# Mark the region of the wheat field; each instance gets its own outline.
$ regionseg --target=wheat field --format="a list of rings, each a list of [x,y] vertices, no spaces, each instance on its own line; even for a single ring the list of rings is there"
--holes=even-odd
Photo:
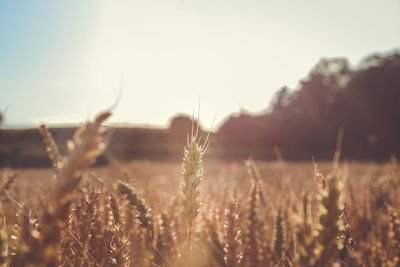
[[[280,160],[273,162],[260,162],[249,159],[239,162],[221,162],[207,159],[207,140],[202,141],[191,132],[180,163],[170,162],[132,161],[128,163],[116,162],[104,167],[93,167],[96,158],[104,152],[110,137],[102,124],[112,114],[103,111],[93,121],[81,125],[67,145],[67,153],[61,154],[49,131],[44,125],[40,128],[46,148],[53,163],[53,169],[1,169],[0,265],[9,266],[241,266],[247,267],[260,266],[400,266],[400,237],[399,196],[400,168],[395,158],[386,163],[364,163],[341,161],[338,149],[332,162],[316,162],[290,163]]]

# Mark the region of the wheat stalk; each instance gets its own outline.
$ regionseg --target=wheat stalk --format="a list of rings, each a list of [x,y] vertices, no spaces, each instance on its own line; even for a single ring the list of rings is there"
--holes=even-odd
[[[126,183],[119,181],[117,185],[119,192],[127,197],[127,199],[131,205],[135,206],[139,213],[137,217],[141,224],[139,225],[147,230],[148,237],[147,241],[150,246],[152,246],[154,235],[153,221],[152,217],[151,208],[147,207],[145,202],[136,192],[133,188]]]
[[[52,163],[54,167],[57,171],[61,168],[63,160],[63,158],[55,141],[51,133],[48,129],[45,124],[41,124],[39,128],[39,130],[42,136],[44,144],[45,144],[46,150]]]
[[[203,157],[207,147],[207,141],[201,145],[197,137],[197,134],[192,134],[188,140],[188,141],[184,151],[184,156],[182,166],[183,182],[181,186],[182,192],[181,200],[183,208],[183,214],[187,229],[187,238],[189,256],[191,252],[191,243],[193,227],[193,224],[199,212],[201,204],[199,187],[203,174]]]
[[[240,265],[242,258],[242,254],[241,250],[242,240],[240,228],[239,224],[239,220],[238,205],[236,200],[232,199],[229,203],[225,211],[225,218],[226,218],[224,226],[225,245],[224,248],[225,255],[224,258],[226,266],[230,266],[235,267]]]
[[[311,266],[315,264],[316,260],[314,255],[314,251],[316,242],[315,236],[316,232],[312,224],[311,215],[311,207],[310,198],[307,193],[304,193],[303,196],[302,208],[302,212],[301,216],[302,220],[297,223],[296,228],[296,242],[297,246],[296,249],[297,251],[295,259],[296,264],[300,266]]]
[[[286,234],[285,232],[284,219],[283,219],[281,210],[279,209],[275,219],[275,224],[273,236],[273,248],[279,259],[282,257],[284,251],[285,245]]]
[[[343,222],[340,218],[343,212],[344,208],[341,197],[341,185],[336,176],[329,175],[326,179],[327,183],[325,188],[321,188],[321,192],[318,198],[320,202],[319,209],[319,222],[318,229],[317,246],[315,250],[315,253],[318,259],[315,266],[327,266],[333,263],[338,255],[339,251],[343,246],[342,242],[338,237],[340,233],[344,228]]]
[[[3,265],[6,261],[9,255],[8,246],[8,242],[7,233],[5,215],[4,217],[2,205],[0,203],[0,265]]]
[[[220,240],[218,233],[216,229],[216,223],[212,221],[212,220],[208,218],[204,218],[204,224],[205,232],[207,233],[207,237],[205,238],[205,242],[209,251],[210,256],[212,257],[212,261],[213,265],[217,266],[224,267],[226,266],[224,258],[225,253],[224,252],[224,248]]]
[[[61,230],[66,221],[74,190],[81,178],[82,172],[95,162],[96,158],[102,153],[106,146],[106,142],[104,134],[105,130],[101,125],[111,114],[110,112],[103,112],[98,115],[93,122],[88,122],[77,129],[72,139],[68,143],[68,152],[59,171],[56,187],[51,197],[51,202],[53,206],[43,212],[41,219],[42,226],[40,231],[36,230],[32,231],[31,235],[35,243],[28,255],[19,255],[29,262],[35,262],[47,266],[56,266],[58,254],[56,246],[61,236]]]

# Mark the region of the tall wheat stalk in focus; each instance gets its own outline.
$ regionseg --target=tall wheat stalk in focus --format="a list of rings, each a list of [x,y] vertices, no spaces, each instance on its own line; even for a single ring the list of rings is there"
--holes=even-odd
[[[194,135],[193,131],[188,139],[186,147],[185,145],[184,156],[182,166],[183,182],[181,186],[182,192],[181,200],[183,208],[183,214],[187,228],[187,235],[188,253],[191,254],[191,243],[193,227],[193,224],[199,212],[201,204],[199,186],[203,176],[203,156],[207,148],[207,140],[201,145],[198,135],[198,129]]]

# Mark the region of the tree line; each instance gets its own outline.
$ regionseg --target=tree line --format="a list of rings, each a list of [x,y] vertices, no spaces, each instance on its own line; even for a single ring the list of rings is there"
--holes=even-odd
[[[342,151],[345,158],[364,160],[368,159],[377,160],[385,160],[392,154],[400,156],[400,54],[397,52],[383,55],[373,54],[364,59],[356,66],[351,66],[346,58],[323,58],[314,66],[306,77],[302,79],[295,90],[285,87],[278,90],[270,104],[270,108],[260,115],[242,114],[229,117],[216,133],[215,142],[222,155],[234,157],[244,156],[253,150],[255,157],[264,158],[274,157],[273,149],[278,148],[287,159],[309,159],[314,156],[324,159],[330,159],[335,151],[336,137],[339,129],[344,128]],[[239,149],[226,151],[226,147]]]

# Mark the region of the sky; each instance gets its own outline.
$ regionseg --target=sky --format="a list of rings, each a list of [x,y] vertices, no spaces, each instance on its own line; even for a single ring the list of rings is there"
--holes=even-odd
[[[161,126],[166,126],[170,118],[177,113],[190,114],[200,106],[200,119],[206,127],[210,127],[214,116],[217,126],[230,114],[243,108],[252,112],[260,112],[267,108],[276,90],[285,85],[294,89],[321,57],[347,57],[353,65],[370,53],[400,50],[400,0],[292,0],[107,0],[74,0],[64,1],[42,0],[38,1],[24,0],[17,1],[1,0],[0,5],[0,110],[6,110],[4,127],[34,127],[43,121],[50,124],[74,123],[87,120],[116,103],[112,121]]]

